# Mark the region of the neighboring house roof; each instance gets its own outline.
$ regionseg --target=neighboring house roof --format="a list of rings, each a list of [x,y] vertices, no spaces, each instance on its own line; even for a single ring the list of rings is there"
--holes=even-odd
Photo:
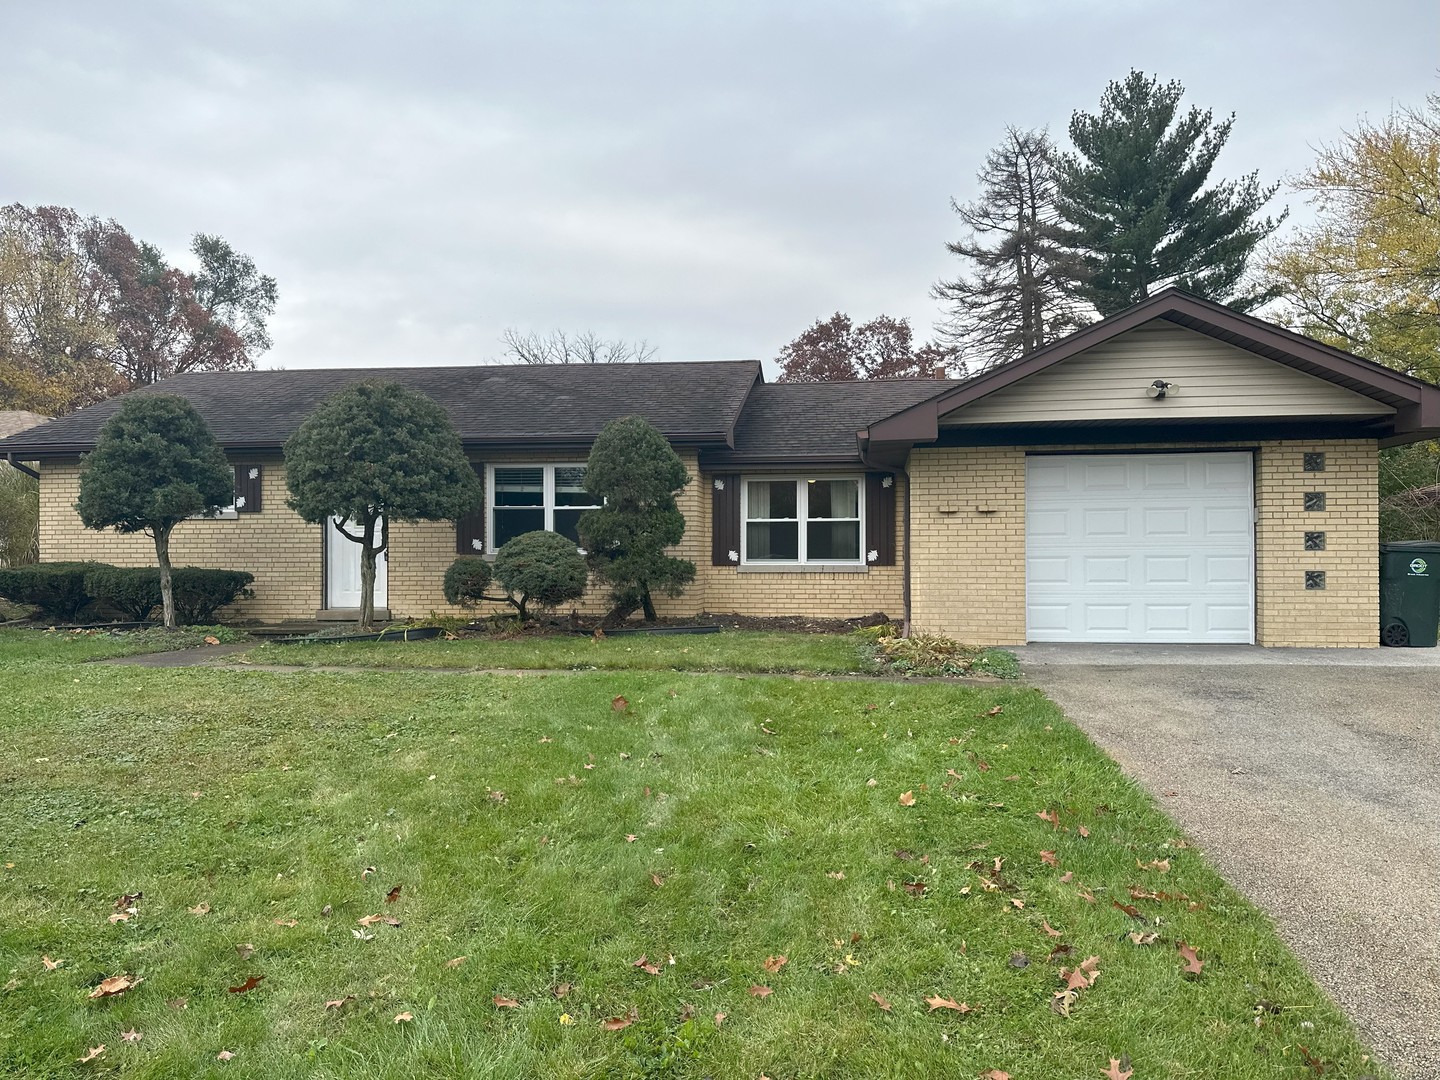
[[[466,446],[541,444],[587,446],[608,420],[639,413],[677,444],[729,446],[746,397],[762,373],[757,361],[594,365],[507,365],[350,369],[265,370],[190,373],[168,379],[134,393],[171,393],[189,399],[226,449],[251,451],[278,450],[319,402],[348,384],[367,379],[388,379],[429,395],[444,406]],[[0,443],[0,454],[70,455],[93,447],[103,423],[119,408],[119,399],[111,399]]]
[[[0,439],[25,431],[47,422],[50,418],[41,414],[23,410],[0,411]]]
[[[838,382],[758,384],[752,390],[736,425],[733,448],[703,452],[702,463],[708,466],[801,463],[853,463],[857,461],[857,432],[871,423],[959,385],[959,381],[916,378]]]
[[[860,439],[867,447],[893,455],[916,443],[937,440],[940,417],[1153,320],[1161,318],[1344,387],[1393,407],[1396,411],[1384,430],[1375,430],[1384,446],[1440,436],[1440,388],[1405,374],[1175,288],[1168,288],[1118,313],[1078,331],[1019,360],[995,367],[940,394],[869,426]]]

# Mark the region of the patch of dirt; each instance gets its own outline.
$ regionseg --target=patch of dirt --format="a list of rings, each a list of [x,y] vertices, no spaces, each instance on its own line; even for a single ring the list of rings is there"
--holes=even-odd
[[[646,629],[695,626],[717,626],[725,629],[825,634],[848,633],[858,628],[882,625],[890,621],[882,612],[851,619],[830,619],[795,616],[762,617],[733,614],[702,613],[692,616],[660,618],[651,623],[632,618],[621,629]],[[603,617],[596,616],[558,619],[537,619],[522,629],[507,623],[498,631],[487,623],[474,623],[466,630],[477,635],[494,635],[508,638],[546,636],[558,633],[593,632],[602,627]]]

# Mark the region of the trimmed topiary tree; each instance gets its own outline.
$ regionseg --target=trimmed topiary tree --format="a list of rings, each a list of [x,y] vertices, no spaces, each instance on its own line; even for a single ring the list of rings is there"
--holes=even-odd
[[[443,579],[443,595],[448,603],[468,609],[475,607],[485,600],[496,599],[485,594],[494,576],[489,561],[479,556],[460,556],[448,567]]]
[[[475,509],[482,499],[482,488],[462,449],[459,438],[442,407],[427,396],[390,381],[368,380],[347,387],[324,401],[287,441],[284,450],[290,506],[307,522],[323,524],[334,518],[337,534],[361,547],[361,606],[358,626],[365,631],[373,626],[376,557],[387,549],[392,521],[454,520]]]
[[[582,514],[577,527],[593,573],[610,586],[612,606],[606,622],[621,622],[640,607],[647,622],[656,619],[652,596],[655,591],[677,597],[696,575],[695,563],[669,555],[666,549],[681,542],[686,524],[674,497],[691,480],[681,460],[664,436],[644,419],[634,416],[609,422],[595,440],[588,462],[585,482],[587,490],[604,501],[604,507]]]
[[[499,549],[494,566],[494,577],[506,594],[506,600],[515,607],[522,622],[527,619],[531,607],[550,609],[582,598],[587,584],[588,573],[585,561],[572,541],[554,532],[533,531],[513,538]]]
[[[119,410],[103,425],[95,448],[82,462],[77,510],[83,523],[91,529],[115,528],[122,533],[144,532],[153,538],[159,572],[164,626],[177,627],[168,543],[174,527],[192,516],[213,516],[234,500],[234,478],[223,452],[199,414],[185,398],[162,394],[139,394],[123,398]]]

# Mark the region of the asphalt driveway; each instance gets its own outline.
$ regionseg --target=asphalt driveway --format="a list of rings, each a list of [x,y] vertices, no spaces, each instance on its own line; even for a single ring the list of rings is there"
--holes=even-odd
[[[1045,690],[1077,724],[1155,795],[1231,883],[1272,915],[1283,937],[1315,977],[1354,1019],[1379,1056],[1402,1077],[1440,1077],[1440,661],[1440,650],[1275,650],[1114,646],[1032,646],[1018,650],[1026,679]]]

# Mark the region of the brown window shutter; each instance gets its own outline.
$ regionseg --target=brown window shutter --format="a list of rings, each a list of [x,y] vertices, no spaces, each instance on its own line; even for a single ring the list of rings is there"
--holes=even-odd
[[[719,566],[738,566],[740,549],[741,509],[740,501],[741,479],[738,474],[716,474],[711,477],[712,511],[711,519],[712,541],[712,564]]]
[[[234,486],[235,507],[237,514],[246,513],[260,513],[262,506],[262,487],[263,467],[257,462],[240,462],[234,464],[235,481]]]
[[[891,473],[867,473],[865,479],[866,519],[865,558],[868,565],[894,566],[896,561],[896,475]]]
[[[485,552],[486,500],[482,493],[481,503],[476,509],[464,515],[456,521],[456,548],[456,554],[481,555]],[[485,473],[483,464],[471,462],[480,480],[483,492]]]

